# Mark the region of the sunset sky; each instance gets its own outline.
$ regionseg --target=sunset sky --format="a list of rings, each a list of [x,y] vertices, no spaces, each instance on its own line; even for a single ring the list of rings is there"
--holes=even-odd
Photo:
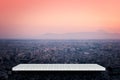
[[[101,30],[114,33],[119,33],[120,31],[120,0],[0,0],[0,37],[11,37],[9,36],[16,37],[29,37],[36,36],[41,34],[50,33],[62,33],[81,32],[92,32],[96,31]]]

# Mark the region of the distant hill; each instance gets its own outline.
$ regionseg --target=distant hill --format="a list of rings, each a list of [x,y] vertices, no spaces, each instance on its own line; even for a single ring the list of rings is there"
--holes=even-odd
[[[97,31],[95,32],[85,32],[71,33],[67,33],[61,34],[51,33],[43,34],[39,37],[42,39],[120,39],[120,33],[110,33],[103,31]]]

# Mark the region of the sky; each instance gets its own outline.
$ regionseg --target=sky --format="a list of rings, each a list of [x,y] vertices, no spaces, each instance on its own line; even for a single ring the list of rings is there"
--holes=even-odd
[[[82,32],[92,32],[102,30],[108,32],[115,33],[119,33],[120,31],[120,0],[0,0],[0,38],[3,37],[22,37],[20,38],[26,37],[30,37],[37,36],[41,34],[52,33],[56,33],[60,34],[63,33]]]

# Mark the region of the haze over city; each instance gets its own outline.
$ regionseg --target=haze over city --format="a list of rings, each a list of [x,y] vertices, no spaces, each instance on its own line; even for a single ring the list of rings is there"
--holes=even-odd
[[[0,0],[0,80],[120,80],[120,0]],[[77,69],[74,71],[70,70],[70,71],[50,71],[22,71],[13,71],[13,68],[20,64],[97,64],[104,67],[106,71],[98,71],[94,66],[95,71],[76,71]],[[35,70],[37,66],[33,66]],[[88,68],[89,70],[89,65]]]
[[[0,38],[40,38],[40,35],[43,34],[51,33],[60,34],[69,33],[88,32],[96,32],[100,30],[101,31],[111,33],[119,33],[120,31],[120,6],[119,4],[120,2],[119,0],[1,0],[0,3]],[[119,37],[119,34],[117,34],[117,37]],[[112,38],[114,35],[111,36],[111,37]],[[105,38],[105,36],[102,37]]]

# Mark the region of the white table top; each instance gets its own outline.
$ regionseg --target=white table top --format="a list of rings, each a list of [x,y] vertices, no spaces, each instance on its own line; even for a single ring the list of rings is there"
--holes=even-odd
[[[105,68],[97,64],[20,64],[12,68],[12,71],[105,71]]]

